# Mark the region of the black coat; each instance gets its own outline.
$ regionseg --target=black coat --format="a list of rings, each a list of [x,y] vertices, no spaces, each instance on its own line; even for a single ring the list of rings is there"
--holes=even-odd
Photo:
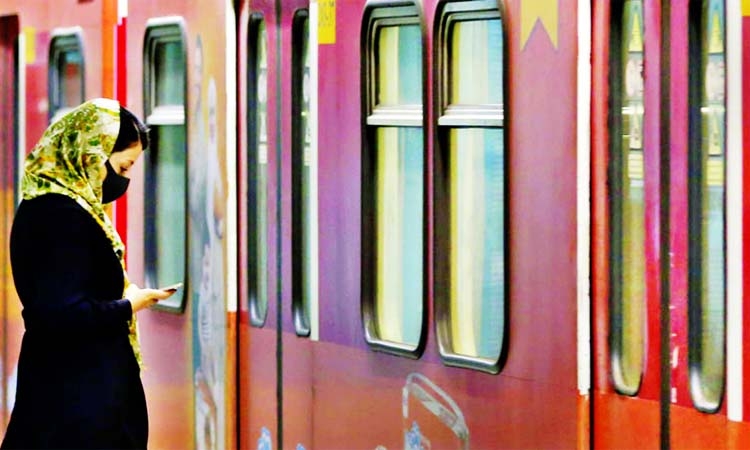
[[[122,297],[124,280],[121,266],[103,230],[89,213],[70,198],[55,193],[21,202],[14,220],[10,242],[12,272],[17,291],[24,308],[22,313],[26,329],[19,357],[16,400],[2,448],[147,448],[148,419],[140,372],[128,336],[128,322],[132,314],[130,302]]]

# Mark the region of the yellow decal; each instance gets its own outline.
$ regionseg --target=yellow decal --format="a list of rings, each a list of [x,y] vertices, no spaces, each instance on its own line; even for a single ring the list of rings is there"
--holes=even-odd
[[[642,52],[644,48],[640,19],[641,21],[641,15],[636,12],[633,16],[631,37],[630,41],[629,50],[631,52]]]
[[[34,64],[36,61],[36,29],[33,27],[27,26],[23,28],[23,32],[25,44],[25,60],[26,64]]]
[[[554,47],[557,48],[558,40],[558,0],[522,0],[521,5],[521,48],[524,48],[537,21],[539,21],[541,26],[546,29],[548,35]]]
[[[319,0],[318,34],[318,38],[319,44],[336,44],[336,0]]]
[[[742,15],[745,16],[750,16],[750,0],[742,0]]]

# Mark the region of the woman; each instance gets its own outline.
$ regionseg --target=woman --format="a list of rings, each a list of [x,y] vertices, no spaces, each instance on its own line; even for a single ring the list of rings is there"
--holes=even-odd
[[[84,103],[51,125],[26,161],[22,183],[23,199],[16,213],[10,239],[11,264],[16,289],[23,306],[25,329],[19,360],[16,400],[2,448],[147,448],[148,419],[140,372],[140,355],[135,324],[135,312],[170,296],[174,291],[142,289],[128,282],[124,269],[124,246],[102,206],[123,195],[128,187],[128,171],[148,144],[147,130],[141,121],[114,100],[98,99]]]

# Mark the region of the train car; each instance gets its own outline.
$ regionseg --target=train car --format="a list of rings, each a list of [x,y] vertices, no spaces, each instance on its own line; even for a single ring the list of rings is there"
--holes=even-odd
[[[589,442],[585,302],[587,263],[587,205],[585,191],[587,144],[588,108],[578,106],[579,80],[588,99],[586,71],[579,75],[579,39],[588,40],[588,8],[580,2],[411,1],[283,2],[241,1],[239,19],[239,291],[239,448],[469,448],[585,448]]]

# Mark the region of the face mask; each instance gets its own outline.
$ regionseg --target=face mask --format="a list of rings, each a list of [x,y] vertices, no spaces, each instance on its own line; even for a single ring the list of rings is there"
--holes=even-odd
[[[105,165],[107,173],[102,185],[102,203],[105,204],[113,201],[125,194],[129,185],[129,178],[117,174],[107,159]]]

